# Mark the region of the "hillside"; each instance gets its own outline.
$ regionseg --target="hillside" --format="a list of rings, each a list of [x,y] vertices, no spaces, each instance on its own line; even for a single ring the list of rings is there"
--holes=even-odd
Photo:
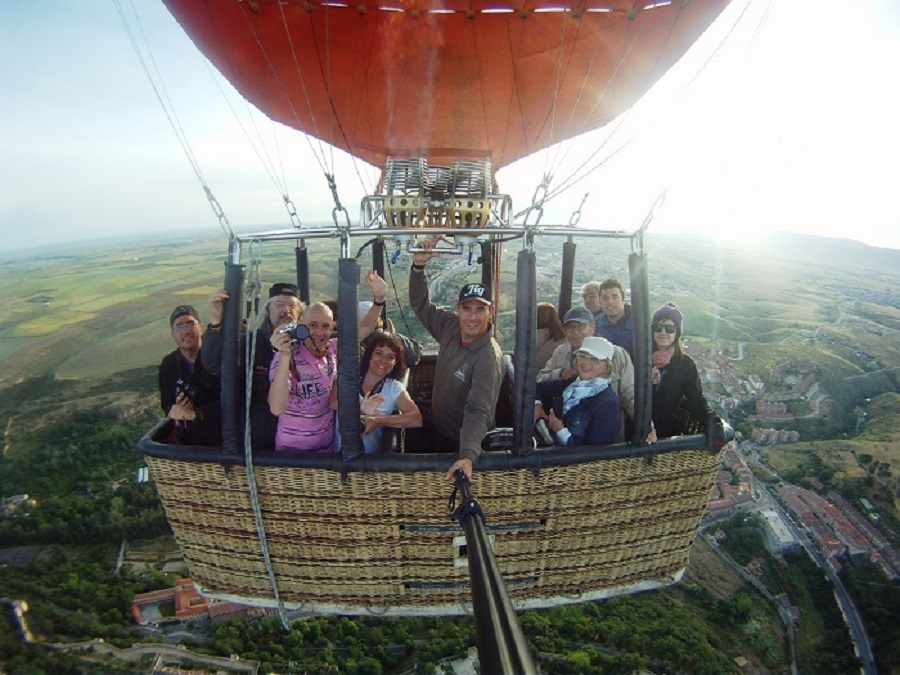
[[[190,237],[172,241],[158,238],[105,244],[101,247],[49,251],[0,264],[7,282],[0,290],[0,421],[6,430],[5,490],[30,490],[52,506],[28,528],[8,530],[23,538],[37,536],[42,544],[77,543],[90,536],[106,542],[105,558],[113,557],[118,542],[165,528],[156,496],[148,485],[122,493],[108,487],[129,477],[140,462],[133,441],[157,418],[156,365],[172,346],[166,319],[174,304],[192,302],[204,318],[206,297],[221,284],[224,245],[220,237]],[[900,361],[897,254],[853,245],[843,266],[833,264],[848,244],[827,239],[773,240],[761,249],[731,247],[689,237],[647,236],[652,306],[674,299],[686,312],[686,339],[723,358],[742,378],[755,374],[768,384],[770,369],[789,359],[813,360],[820,383],[838,402],[840,414],[812,429],[824,437],[835,429],[838,437],[762,449],[771,466],[801,482],[816,479],[875,501],[890,523],[897,520],[900,401],[895,367]],[[677,654],[689,643],[720,658],[744,653],[759,672],[782,662],[782,629],[772,606],[750,596],[741,578],[703,540],[697,539],[684,583],[666,591],[529,617],[531,632],[571,651],[568,673],[595,644],[625,645],[636,615],[649,631],[629,649],[651,654],[660,635],[677,632],[677,626],[691,627],[682,644],[667,645]],[[627,280],[626,242],[580,244],[575,284],[612,275]],[[314,299],[336,296],[332,242],[312,243]],[[399,315],[396,298],[405,298],[408,259],[401,257],[389,273],[391,315],[403,330],[422,336],[416,320]],[[541,299],[556,302],[559,250],[542,242],[538,258]],[[512,346],[514,264],[508,259],[502,276],[500,338],[506,348]],[[148,579],[107,579],[100,570],[79,585],[79,602],[88,602],[95,586],[139,588],[164,584],[160,574]],[[291,246],[281,251],[267,251],[261,270],[264,290],[272,281],[294,277]],[[443,273],[437,286],[453,296],[461,280],[476,273],[463,259],[452,259],[433,266]],[[74,636],[105,634],[78,620],[83,609],[74,600],[60,610],[59,633]],[[12,589],[42,587],[42,579],[20,581],[17,575],[51,573],[43,568],[8,571]],[[113,626],[131,625],[125,611],[102,593]],[[59,563],[60,589],[85,576]],[[858,406],[865,406],[866,419],[857,435],[853,424]],[[720,619],[725,616],[742,618],[741,630]],[[573,635],[584,636],[584,648],[565,643]],[[109,437],[116,439],[115,455],[105,455]],[[590,620],[602,614],[603,621],[595,629]],[[67,554],[51,546],[56,561]],[[507,245],[511,256],[519,249],[516,243]]]
[[[822,482],[842,488],[843,493],[871,498],[886,521],[885,526],[891,528],[894,541],[900,541],[900,394],[889,392],[872,399],[866,408],[866,420],[859,434],[853,437],[791,444],[772,447],[761,452],[767,464],[786,477],[802,483],[808,475],[818,477]]]

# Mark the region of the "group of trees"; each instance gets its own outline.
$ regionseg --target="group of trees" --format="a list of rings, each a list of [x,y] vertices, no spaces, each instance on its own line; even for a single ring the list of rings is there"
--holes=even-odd
[[[900,589],[896,581],[887,580],[881,570],[867,560],[854,559],[847,561],[841,572],[842,581],[853,597],[863,617],[872,646],[878,672],[883,673],[892,673],[900,670]]]
[[[719,611],[715,599],[697,587],[690,592],[672,591],[616,598],[605,601],[521,613],[520,621],[530,647],[545,673],[577,673],[581,675],[661,669],[667,671],[716,674],[731,671],[737,648],[721,630],[722,614],[705,615],[698,609]],[[438,664],[442,659],[461,658],[475,642],[472,618],[375,618],[317,617],[293,624],[289,632],[284,632],[275,616],[251,623],[233,622],[213,629],[208,640],[193,647],[223,656],[236,653],[263,662],[263,670],[316,669],[329,664],[344,672],[399,672],[416,666],[417,673],[439,672]],[[739,623],[748,622],[756,610],[739,601],[727,617]]]
[[[834,591],[824,572],[818,568],[802,548],[789,551],[781,557],[775,557],[766,550],[758,517],[737,513],[719,525],[725,531],[726,537],[720,544],[738,564],[746,565],[752,560],[759,562],[762,570],[761,580],[773,595],[785,594],[800,611],[800,623],[798,642],[798,665],[801,672],[832,673],[836,675],[858,669],[859,663],[854,654],[851,638],[834,596]],[[754,651],[765,654],[765,644],[759,643]]]
[[[153,485],[135,483],[136,470],[144,463],[135,446],[136,440],[153,424],[154,418],[148,414],[120,421],[99,410],[81,412],[65,421],[40,430],[17,442],[15,450],[0,457],[0,495],[28,494],[38,502],[34,507],[22,507],[0,520],[0,540],[7,545],[69,543],[73,544],[119,542],[124,538],[141,538],[161,535],[168,531],[168,526]]]

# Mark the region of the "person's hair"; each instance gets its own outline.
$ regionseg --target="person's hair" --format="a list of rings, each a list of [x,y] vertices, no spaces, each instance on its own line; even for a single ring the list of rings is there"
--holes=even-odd
[[[591,281],[584,284],[581,289],[581,294],[583,295],[590,291],[595,292],[599,296],[601,291],[601,287],[600,283],[595,281]]]
[[[266,301],[264,305],[264,316],[261,321],[265,321],[269,320],[270,305],[275,301],[278,296],[273,296]],[[298,305],[298,320],[303,314],[307,309],[307,305],[298,298],[296,298]]]
[[[400,381],[404,376],[407,370],[403,346],[400,340],[395,337],[390,333],[374,333],[371,339],[365,348],[363,355],[360,361],[360,375],[361,379],[365,377],[369,367],[371,359],[375,349],[380,346],[386,346],[392,350],[396,356],[395,366],[387,377]]]
[[[559,315],[556,308],[552,303],[546,302],[539,302],[537,305],[537,328],[548,328],[551,340],[556,341],[563,339],[565,336],[565,332],[561,323]]]
[[[614,278],[609,278],[599,284],[599,288],[598,295],[604,290],[615,288],[619,289],[621,297],[625,300],[625,292],[621,282]]]

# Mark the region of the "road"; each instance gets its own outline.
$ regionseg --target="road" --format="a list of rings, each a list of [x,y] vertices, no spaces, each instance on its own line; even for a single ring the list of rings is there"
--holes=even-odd
[[[876,675],[876,669],[870,641],[856,606],[833,567],[810,540],[805,529],[800,527],[773,496],[773,506],[782,518],[795,538],[800,543],[817,566],[824,571],[826,575],[833,585],[836,599],[850,631],[856,654],[862,662],[862,672],[866,675]],[[766,485],[767,490],[774,491],[775,487]]]

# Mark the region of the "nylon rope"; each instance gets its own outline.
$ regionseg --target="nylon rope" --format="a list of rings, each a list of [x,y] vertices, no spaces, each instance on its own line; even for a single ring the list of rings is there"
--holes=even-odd
[[[564,138],[568,137],[574,121],[575,111],[577,110],[586,89],[590,73],[592,72],[600,50],[601,45],[607,33],[612,15],[612,11],[605,13],[605,20],[597,37],[588,67],[583,75],[581,84],[573,107],[570,113],[564,130],[561,136]],[[563,162],[558,155],[561,150],[562,144],[560,144],[553,161],[553,166],[558,166]]]
[[[326,72],[322,73],[329,99],[329,106],[332,114],[329,118],[329,124],[333,125],[336,120],[342,138],[348,148],[352,163],[359,182],[364,191],[371,192],[371,181],[367,184],[360,171],[357,158],[353,154],[354,147],[347,136],[336,113],[331,95],[330,78],[330,33],[328,27],[329,16],[327,8],[325,8],[326,24]],[[314,117],[311,102],[297,55],[293,39],[291,35],[284,10],[284,3],[278,3],[285,34],[291,51],[291,56],[295,71],[300,79],[304,96],[317,138],[319,133],[317,124]],[[326,176],[334,172],[334,144],[329,144],[330,164],[324,161],[325,152],[322,148],[323,159],[320,163],[320,167]],[[329,138],[333,137],[333,131],[329,129]],[[310,23],[312,27],[312,14],[310,13]],[[324,141],[319,139],[320,147]],[[299,120],[294,112],[298,125]],[[311,31],[315,36],[315,31]]]
[[[519,115],[519,121],[522,131],[522,135],[526,145],[526,153],[531,155],[531,149],[526,132],[526,126],[518,78],[518,71],[516,62],[514,58],[515,52],[513,48],[513,39],[511,27],[512,23],[507,20],[507,37],[508,47],[512,64],[513,83],[515,92],[515,98],[518,105],[514,109],[518,111]],[[506,143],[509,137],[509,130],[504,140],[503,153],[505,156]],[[508,114],[508,121],[513,115],[512,109]],[[507,130],[511,129],[511,124],[506,125]],[[520,23],[520,31],[523,30]]]
[[[273,160],[264,141],[250,109],[250,104],[245,100],[248,116],[258,139],[258,144],[254,141],[231,102],[207,59],[204,60],[206,67],[244,136],[263,168],[284,202],[291,223],[295,228],[300,229],[301,224],[294,205],[289,195],[282,162],[280,179]],[[280,161],[280,150],[273,128],[273,136]]]
[[[570,187],[569,182],[599,153],[603,150],[609,140],[615,132],[629,118],[633,106],[620,115],[613,131],[587,159],[566,178],[562,181],[561,185],[553,190],[549,190],[549,183],[553,174],[545,169],[544,178],[542,183],[545,187],[545,193],[540,202],[541,207],[550,199],[560,194]],[[619,60],[613,72],[600,92],[584,119],[588,121],[606,94],[618,74],[631,51],[635,43],[642,33],[648,21],[644,20],[641,24],[639,30],[634,32],[623,54]],[[554,167],[561,167],[569,153],[576,143],[572,140],[561,157],[557,148]],[[519,218],[528,213],[535,208],[535,203],[516,214],[513,219]],[[595,55],[598,49],[604,33],[602,31],[598,38]],[[610,155],[602,161],[606,161],[615,155]],[[581,86],[585,87],[585,78]],[[547,157],[551,154],[548,148]],[[610,20],[607,16],[607,26]],[[590,65],[593,66],[593,57]],[[586,79],[590,73],[586,73]]]
[[[629,108],[619,119],[613,129],[607,137],[595,151],[563,180],[558,186],[549,192],[545,200],[546,201],[556,197],[574,187],[626,148],[640,136],[639,132],[633,135],[607,155],[585,171],[585,167],[589,165],[614,137],[626,120],[633,108]],[[701,64],[688,82],[682,87],[682,91],[686,90],[706,68],[714,57],[729,39],[743,19],[752,1],[748,0],[739,15],[726,33],[721,39],[712,54]],[[526,213],[527,209],[514,216],[517,218]],[[673,23],[670,32],[675,28]],[[578,174],[584,170],[584,174]],[[767,6],[771,8],[771,3]]]
[[[322,172],[326,177],[330,175],[329,164],[326,158],[326,152],[313,111],[311,101],[303,73],[298,60],[296,51],[284,11],[283,3],[278,3],[282,24],[291,53],[294,68],[300,80],[304,98],[313,128],[313,134],[303,133],[299,114],[280,77],[245,8],[246,3],[238,2],[241,8],[241,13],[251,34],[284,98],[288,105],[299,131],[303,134],[312,153]],[[356,171],[359,181],[365,190],[365,185],[357,166]],[[294,205],[288,203],[289,199],[285,199],[290,214]],[[351,146],[341,128],[342,135],[349,148]],[[311,138],[315,137],[318,142],[318,151]],[[353,157],[354,167],[357,160]]]
[[[589,111],[585,116],[585,120],[590,119],[612,85],[622,68],[629,55],[649,22],[646,13],[642,13],[642,20],[637,30],[633,33],[623,54],[605,85],[599,93]],[[573,172],[561,182],[560,186],[549,192],[544,201],[559,194],[567,189],[567,183],[573,179],[571,178],[604,149],[613,134],[609,134],[603,141],[593,154]],[[623,115],[619,116],[619,120],[614,129],[613,133],[621,127],[631,114],[634,106],[630,106]],[[575,146],[575,142],[571,142],[561,157],[557,155],[560,166],[570,152]],[[669,30],[670,34],[674,27],[674,21]],[[602,161],[607,161],[612,155]],[[648,80],[652,76],[648,74]]]
[[[557,106],[559,99],[563,70],[564,52],[566,41],[566,33],[570,12],[565,11],[561,23],[559,39],[560,43],[557,55],[556,76],[553,99],[548,116],[550,124],[547,147],[551,147],[554,142]],[[550,153],[544,153],[544,175],[547,176],[551,174],[550,167]],[[580,22],[576,25],[574,42],[577,42],[577,37],[580,30]],[[538,130],[536,138],[539,138],[547,118]]]
[[[238,2],[247,26],[263,57],[277,85],[289,107],[296,123],[300,126],[300,119],[299,114],[280,77],[270,57],[246,12],[246,3]],[[301,86],[308,109],[315,136],[318,137],[318,127],[312,109],[304,78],[297,62],[295,49],[289,32],[281,3],[278,4],[282,14],[282,18],[295,67],[300,78]],[[321,170],[327,173],[323,143],[320,139],[319,141],[321,156],[312,142],[309,134],[304,134],[308,144]]]
[[[143,29],[142,23],[132,1],[131,8],[147,54],[146,60],[119,0],[114,0],[115,7],[130,43],[162,109],[190,165],[202,187],[209,203],[226,236],[233,240],[234,234],[229,221],[218,201],[215,197],[204,176],[166,88]],[[147,58],[152,63],[156,78],[148,67]]]
[[[482,83],[481,61],[481,57],[478,50],[479,45],[475,35],[474,21],[469,21],[469,35],[471,39],[471,49],[476,56],[477,72],[477,81]],[[487,147],[491,148],[492,144],[488,132],[489,131],[487,105],[485,94],[485,87],[481,86],[479,91],[483,124],[485,129],[485,134],[487,137]],[[491,178],[493,184],[494,175],[495,171],[494,166],[495,158],[490,156],[491,164]]]
[[[250,499],[264,564],[278,608],[278,616],[285,630],[290,629],[271,558],[259,496],[252,450],[252,435],[250,414],[256,347],[257,349],[256,328],[259,323],[259,300],[261,293],[260,270],[262,258],[262,246],[258,239],[251,243],[249,280],[246,291],[248,302],[253,301],[253,321],[248,320],[249,328],[245,345],[245,386],[244,427],[245,462]],[[255,242],[258,246],[257,254],[254,258],[252,249]]]
[[[360,172],[357,159],[354,155],[355,145],[351,142],[335,109],[334,100],[332,96],[330,75],[331,71],[330,56],[330,18],[328,6],[322,5],[325,13],[325,62],[323,67],[322,59],[319,59],[319,69],[324,82],[331,113],[329,117],[329,123],[331,127],[329,131],[329,138],[333,138],[333,127],[335,123],[347,148],[358,180],[364,191],[368,191],[370,186],[366,184]],[[334,144],[330,142],[331,171],[325,171],[326,177],[334,175]],[[315,30],[311,30],[316,48],[316,53],[319,54],[319,46],[318,35]],[[287,26],[282,4],[278,3],[281,9],[286,31]],[[299,73],[299,65],[294,53],[294,63]],[[292,54],[294,51],[293,42],[291,41]],[[310,21],[312,26],[312,16],[310,12]],[[336,204],[339,204],[339,200],[335,199]],[[304,89],[304,94],[308,97]]]

